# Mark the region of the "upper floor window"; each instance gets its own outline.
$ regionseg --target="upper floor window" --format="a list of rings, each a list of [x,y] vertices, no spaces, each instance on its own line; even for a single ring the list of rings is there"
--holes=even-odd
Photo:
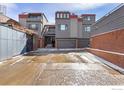
[[[38,24],[29,24],[28,28],[34,30],[38,30]]]
[[[56,18],[65,18],[63,19],[69,18],[69,14],[67,13],[57,13],[56,16]]]
[[[67,24],[60,24],[59,27],[61,31],[63,31],[67,30],[68,27]]]
[[[63,18],[63,14],[61,12],[60,17],[61,18]]]
[[[64,14],[64,18],[68,17],[66,15],[68,14]]]
[[[83,19],[89,21],[91,20],[91,17],[89,16],[87,16]]]
[[[87,32],[90,32],[91,31],[91,27],[89,26],[87,26],[83,29]]]
[[[69,18],[69,14],[67,14],[67,18]]]
[[[57,18],[59,18],[59,13],[57,13]]]

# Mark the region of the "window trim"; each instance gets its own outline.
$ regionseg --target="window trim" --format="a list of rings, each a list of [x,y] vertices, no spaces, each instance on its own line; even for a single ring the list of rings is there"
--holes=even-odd
[[[59,30],[62,31],[66,31],[68,29],[68,25],[66,24],[59,24]],[[65,28],[63,29],[61,29],[61,26],[65,26]]]
[[[85,32],[91,32],[91,26],[85,26],[84,29]]]

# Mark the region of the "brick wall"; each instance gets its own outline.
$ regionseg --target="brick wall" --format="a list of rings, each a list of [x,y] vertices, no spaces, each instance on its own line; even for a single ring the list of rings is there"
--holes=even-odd
[[[91,38],[91,43],[90,44],[92,48],[100,49],[110,51],[124,53],[124,29],[120,29],[122,30],[117,30],[107,33],[92,37]]]
[[[91,36],[90,44],[91,48],[89,49],[88,50],[94,54],[105,59],[106,60],[110,62],[123,68],[124,68],[124,29],[119,29],[121,30],[117,30],[107,33],[106,33],[92,37]]]

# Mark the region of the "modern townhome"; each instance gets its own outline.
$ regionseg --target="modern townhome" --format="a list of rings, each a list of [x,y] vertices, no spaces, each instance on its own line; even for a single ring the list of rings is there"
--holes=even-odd
[[[29,29],[36,31],[38,34],[39,38],[38,43],[39,41],[38,45],[39,43],[38,47],[41,48],[42,46],[42,42],[41,33],[44,27],[44,26],[48,21],[44,13],[21,13],[23,14],[19,14],[19,23],[23,26],[28,28]]]
[[[39,36],[41,36],[41,33],[44,26],[48,21],[44,13],[21,13],[23,14],[19,14],[19,20],[20,24],[30,29],[34,30],[38,32]]]
[[[76,15],[73,13],[71,13],[67,11],[57,11],[55,14],[55,47],[58,48],[79,48],[88,47],[89,45],[89,43],[90,33],[92,29],[91,26],[94,22],[95,24],[95,14],[83,14],[80,16]]]
[[[91,47],[90,51],[98,56],[99,56],[107,60],[112,63],[121,67],[124,68],[124,53],[123,55],[124,51],[124,4],[122,4],[120,5],[113,10],[108,13],[100,19],[94,24],[93,23],[93,28],[94,28],[91,33],[91,44],[90,42]]]

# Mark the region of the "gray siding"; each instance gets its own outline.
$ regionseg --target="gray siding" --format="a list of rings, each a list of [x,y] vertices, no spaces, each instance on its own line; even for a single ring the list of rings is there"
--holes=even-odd
[[[83,20],[83,19],[86,19],[83,17],[88,17],[86,16],[82,16],[82,17],[83,22],[82,23],[82,32],[83,30],[82,34],[82,38],[90,38],[90,34],[92,31],[93,27],[91,26],[94,22],[95,24],[95,15],[92,16],[91,14],[90,18],[92,18],[88,21],[89,20]],[[86,26],[90,26],[91,28],[91,32],[86,32],[85,29]]]
[[[26,24],[29,29],[29,24],[38,24],[38,29],[37,30],[34,29],[35,32],[36,30],[39,35],[41,35],[41,32],[43,28],[43,24],[40,22],[27,22],[27,24]],[[32,30],[33,30],[33,29],[32,28]]]
[[[90,36],[90,32],[86,32],[85,29],[86,26],[92,26],[90,25],[82,25],[82,38],[89,38]]]
[[[56,38],[69,38],[70,36],[70,20],[66,19],[56,19],[56,23],[55,28],[56,26],[55,30],[56,36],[55,34]],[[67,24],[68,26],[67,30],[63,31],[60,30],[59,25],[62,24]]]
[[[87,17],[87,15],[85,16],[82,16],[83,22],[83,24],[93,24],[95,21],[95,16],[90,16],[91,20],[87,21],[89,20],[84,20],[86,16]]]
[[[91,34],[92,36],[106,32],[107,32],[111,31],[115,29],[119,29],[124,28],[124,6],[121,7],[110,14],[107,15],[102,18],[96,22],[93,26],[94,28]]]
[[[16,55],[26,52],[26,40],[27,42],[26,34],[22,32],[20,32],[16,30],[3,26],[0,26],[0,61],[5,59],[10,58],[15,55]]]

